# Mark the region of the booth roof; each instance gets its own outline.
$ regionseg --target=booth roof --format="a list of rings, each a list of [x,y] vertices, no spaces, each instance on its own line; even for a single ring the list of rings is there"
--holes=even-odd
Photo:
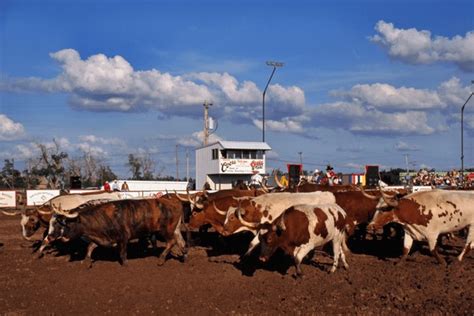
[[[271,148],[267,143],[263,142],[253,142],[233,141],[218,141],[213,143],[206,146],[200,147],[201,148],[209,147],[218,143],[222,146],[223,149],[232,149],[253,150],[271,150]]]

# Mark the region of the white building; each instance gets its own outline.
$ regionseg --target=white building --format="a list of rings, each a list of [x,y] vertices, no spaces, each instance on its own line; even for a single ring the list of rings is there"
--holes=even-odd
[[[196,149],[196,189],[201,189],[207,181],[213,190],[232,188],[232,184],[240,180],[248,182],[252,174],[257,171],[261,174],[266,173],[265,152],[272,149],[269,145],[264,142],[248,142],[226,141],[219,141]]]

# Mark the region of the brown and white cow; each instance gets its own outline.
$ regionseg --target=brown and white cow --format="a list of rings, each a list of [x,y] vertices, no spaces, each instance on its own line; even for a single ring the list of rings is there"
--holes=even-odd
[[[305,256],[316,247],[321,246],[331,241],[333,246],[334,258],[333,265],[329,272],[333,273],[337,268],[339,259],[341,259],[346,270],[348,265],[345,259],[345,255],[342,249],[345,237],[345,218],[346,214],[341,207],[333,203],[334,204],[302,205],[296,205],[286,209],[272,224],[263,224],[266,228],[267,232],[259,236],[261,243],[261,252],[260,259],[265,262],[270,258],[277,248],[283,249],[286,253],[294,258],[296,270],[296,276],[299,277],[303,275],[300,265]]]
[[[435,256],[439,263],[445,265],[445,261],[438,253],[436,247],[438,236],[441,234],[457,231],[467,227],[469,228],[466,243],[464,248],[458,257],[458,261],[462,261],[463,256],[474,247],[474,193],[466,191],[431,190],[431,191],[416,192],[399,199],[393,199],[383,196],[387,204],[393,208],[389,211],[377,212],[368,227],[378,229],[391,222],[395,222],[401,224],[404,228],[405,233],[403,254],[400,261],[406,259],[412,246],[413,240],[427,240],[431,253]]]
[[[281,193],[270,193],[252,198],[240,198],[238,207],[230,207],[227,213],[224,225],[223,235],[225,236],[248,230],[256,234],[261,230],[261,225],[267,223],[271,223],[283,213],[288,208],[294,205],[305,204],[321,204],[336,203],[334,193],[326,192],[291,193],[287,192]],[[258,234],[252,241],[246,254],[247,256],[259,243]]]

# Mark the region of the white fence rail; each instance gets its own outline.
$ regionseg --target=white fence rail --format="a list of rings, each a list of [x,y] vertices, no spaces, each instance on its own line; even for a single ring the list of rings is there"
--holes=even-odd
[[[40,205],[48,201],[52,198],[60,194],[60,190],[26,190],[26,206],[35,206]],[[120,192],[122,196],[122,199],[131,199],[136,198],[157,197],[166,194],[166,190],[146,190],[142,191],[128,191]],[[16,208],[17,204],[16,195],[17,191],[0,191],[0,208]],[[431,186],[413,186],[413,192],[431,190]],[[71,193],[84,193],[98,191],[96,190],[71,190]],[[186,190],[175,190],[179,193],[186,193]],[[389,188],[404,188],[402,187],[386,187]]]

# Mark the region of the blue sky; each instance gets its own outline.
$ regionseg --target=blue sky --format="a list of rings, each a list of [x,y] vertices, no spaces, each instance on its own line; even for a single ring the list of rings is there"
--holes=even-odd
[[[306,170],[321,168],[330,163],[340,172],[360,172],[365,164],[379,164],[382,168],[405,167],[406,153],[412,168],[427,167],[446,170],[460,166],[460,108],[474,88],[474,1],[202,1],[91,1],[87,0],[55,1],[0,1],[0,159],[14,158],[19,166],[36,154],[36,143],[49,144],[54,139],[73,157],[81,157],[85,151],[95,155],[122,177],[130,176],[125,165],[128,154],[150,155],[156,163],[156,173],[176,175],[175,150],[178,144],[180,176],[185,174],[185,151],[190,153],[191,176],[194,175],[194,149],[201,144],[203,101],[213,102],[210,113],[219,123],[213,139],[261,141],[261,95],[272,69],[264,63],[268,60],[282,61],[286,65],[278,69],[267,92],[266,105],[266,141],[274,150],[268,154],[267,169],[282,168],[288,162],[299,162],[301,151]],[[470,104],[465,111],[465,167],[474,167],[474,104]]]

